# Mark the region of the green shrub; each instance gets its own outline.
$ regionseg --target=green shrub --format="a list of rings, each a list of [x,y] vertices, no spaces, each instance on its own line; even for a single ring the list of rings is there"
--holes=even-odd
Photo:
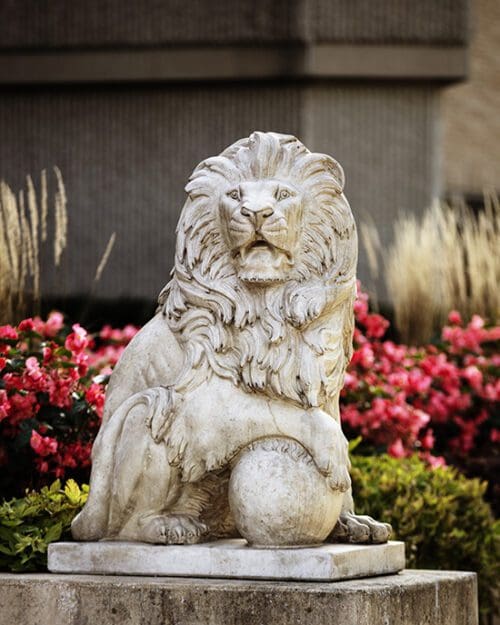
[[[407,566],[411,568],[423,568],[474,571],[478,573],[480,605],[484,612],[491,611],[498,588],[499,570],[499,547],[500,521],[494,521],[489,505],[483,499],[487,484],[476,479],[467,479],[452,467],[431,469],[415,456],[404,459],[396,459],[386,455],[365,457],[352,455],[352,473],[354,497],[358,513],[367,514],[390,523],[393,527],[395,539],[406,541]]]
[[[491,611],[498,588],[499,535],[500,521],[494,521],[489,507],[482,497],[487,485],[476,479],[467,479],[452,467],[431,469],[416,457],[397,459],[387,456],[366,456],[352,455],[352,479],[357,512],[392,523],[395,539],[406,541],[407,567],[475,571],[479,574],[480,605],[485,612]],[[0,505],[0,568],[18,572],[46,569],[46,548],[50,542],[71,537],[69,531],[71,522],[88,497],[88,486],[79,487],[73,480],[69,480],[63,489],[59,481],[37,492],[28,493],[25,498],[13,499]]]
[[[81,489],[74,480],[68,480],[63,489],[58,479],[49,487],[45,487],[39,492],[30,492],[24,497],[3,502],[0,506],[0,569],[16,572],[22,572],[46,569],[48,543],[59,540],[69,538],[70,522],[86,501],[88,493],[88,487],[84,485]]]

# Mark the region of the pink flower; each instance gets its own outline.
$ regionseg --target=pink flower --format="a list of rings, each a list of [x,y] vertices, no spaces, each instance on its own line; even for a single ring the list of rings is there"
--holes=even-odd
[[[9,400],[11,406],[9,422],[13,425],[35,416],[38,411],[39,406],[35,392],[30,392],[26,394],[21,394],[17,393],[10,395]]]
[[[468,328],[475,330],[479,330],[483,328],[484,326],[484,320],[478,315],[473,315],[473,316],[469,324],[468,323]]]
[[[35,452],[39,455],[43,457],[57,452],[58,442],[54,438],[41,436],[36,430],[32,430],[30,441],[30,445]]]
[[[34,322],[32,318],[28,318],[23,320],[19,323],[18,327],[21,332],[29,332],[33,330],[35,326]]]
[[[398,346],[391,341],[384,341],[382,344],[382,349],[384,354],[388,357],[391,362],[397,363],[402,362],[406,355],[406,351],[404,346]]]
[[[43,365],[47,365],[51,360],[53,356],[53,350],[49,347],[46,346],[42,348],[43,364]]]
[[[482,386],[483,380],[483,375],[481,371],[475,366],[472,365],[465,368],[462,374],[463,378],[466,379],[472,388],[477,391],[480,391]]]
[[[450,324],[457,325],[461,326],[463,322],[460,313],[455,310],[450,312],[448,316],[448,320]]]
[[[400,458],[405,457],[406,453],[401,439],[397,438],[388,448],[388,453],[392,456],[396,458]]]
[[[127,343],[138,333],[140,328],[131,324],[127,324],[123,329],[123,340],[127,342]]]
[[[43,374],[41,370],[40,371],[40,366],[38,361],[36,357],[33,356],[26,359],[25,363],[27,375],[29,378],[35,382],[37,382],[43,378]]]
[[[6,391],[2,389],[0,392],[0,422],[9,415],[10,407],[11,409],[11,404],[8,398]]]
[[[98,384],[94,383],[85,391],[85,397],[88,402],[95,407],[97,413],[101,418],[104,406],[105,396],[103,388]]]
[[[346,372],[344,382],[344,387],[347,389],[356,389],[358,385],[358,380],[356,376],[348,372]]]
[[[17,330],[10,325],[3,325],[5,326],[0,326],[0,339],[14,340],[18,340],[18,335]]]
[[[378,338],[382,337],[385,333],[390,323],[380,315],[376,314],[368,314],[364,322],[366,329],[366,336],[373,338]]]
[[[45,370],[41,368],[36,356],[31,356],[25,360],[25,370],[22,375],[21,380],[20,390],[40,391],[44,393],[47,389],[47,386],[49,382],[49,378]]]
[[[44,473],[48,473],[49,469],[49,465],[48,462],[39,457],[38,456],[35,460],[35,464],[39,472],[43,474]]]
[[[429,455],[425,455],[424,458],[429,464],[433,469],[446,466],[446,462],[443,456],[434,456],[430,454]]]
[[[367,342],[354,352],[351,363],[354,365],[359,364],[364,368],[369,369],[373,365],[374,361],[374,354],[372,348]]]
[[[50,313],[48,318],[45,324],[44,334],[48,337],[54,337],[62,328],[64,324],[64,318],[61,312],[54,311]]]
[[[429,429],[421,439],[421,443],[423,448],[427,450],[431,450],[434,447],[435,443],[435,438],[433,434],[433,430]]]
[[[89,341],[86,330],[78,324],[74,324],[72,327],[73,332],[68,335],[65,341],[65,346],[68,350],[73,352],[77,354],[82,352],[88,345]]]
[[[51,372],[50,380],[47,386],[49,394],[49,400],[51,404],[61,408],[69,408],[72,404],[73,401],[72,394],[76,387],[79,379],[78,372],[74,369],[70,369],[64,378],[55,371]]]

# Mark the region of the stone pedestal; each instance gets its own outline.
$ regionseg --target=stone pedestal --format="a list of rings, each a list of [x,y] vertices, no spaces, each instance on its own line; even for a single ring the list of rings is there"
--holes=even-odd
[[[165,576],[292,580],[317,581],[333,581],[401,572],[405,565],[404,543],[395,541],[379,545],[328,544],[315,547],[290,549],[260,549],[248,547],[243,539],[234,539],[194,545],[166,546],[127,542],[67,543],[52,543],[49,548],[48,569],[55,573],[150,575]]]
[[[338,625],[477,625],[476,577],[473,573],[407,570],[398,574],[367,579],[328,583],[227,580],[117,576],[34,574],[24,575],[0,574],[0,625],[213,625]]]

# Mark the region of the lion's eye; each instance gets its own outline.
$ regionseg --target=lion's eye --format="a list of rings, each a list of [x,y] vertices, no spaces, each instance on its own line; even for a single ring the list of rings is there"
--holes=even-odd
[[[278,200],[284,200],[290,197],[291,195],[290,191],[286,189],[280,189],[278,193]]]
[[[237,189],[230,191],[228,194],[229,197],[234,200],[238,200],[240,199],[240,195],[238,190]]]

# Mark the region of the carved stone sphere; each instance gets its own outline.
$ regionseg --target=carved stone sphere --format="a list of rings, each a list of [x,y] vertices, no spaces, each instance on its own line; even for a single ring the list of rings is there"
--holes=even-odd
[[[242,536],[254,547],[293,547],[308,546],[322,543],[334,528],[341,511],[343,493],[331,489],[304,447],[292,439],[281,438],[256,441],[240,453],[233,466],[229,484],[229,503],[237,528]]]

